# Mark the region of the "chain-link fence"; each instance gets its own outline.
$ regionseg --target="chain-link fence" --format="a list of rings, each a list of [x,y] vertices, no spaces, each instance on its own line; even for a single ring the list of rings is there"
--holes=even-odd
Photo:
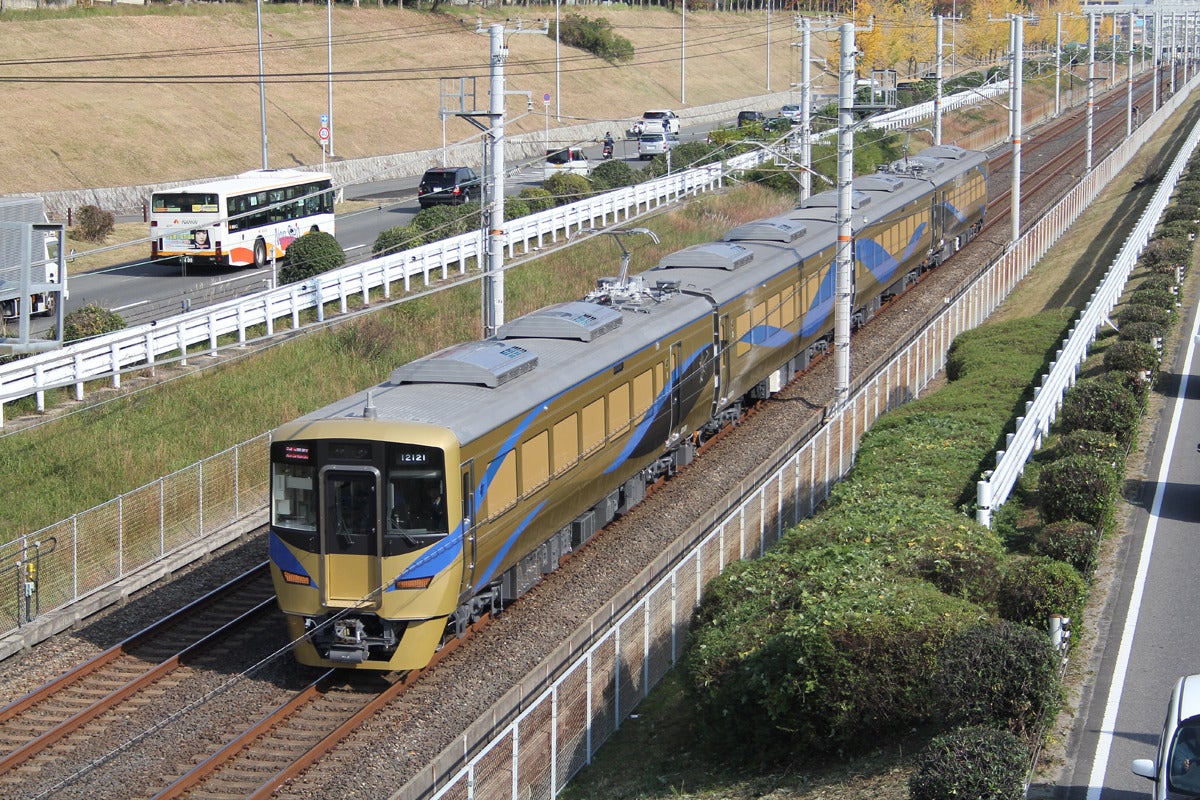
[[[264,434],[58,523],[0,546],[0,611],[0,635],[33,621],[37,617],[70,605],[206,537],[212,536],[262,509],[266,503],[270,434]]]

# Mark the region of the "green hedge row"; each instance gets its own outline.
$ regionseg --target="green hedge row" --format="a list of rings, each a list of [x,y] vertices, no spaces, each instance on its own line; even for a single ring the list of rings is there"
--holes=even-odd
[[[1164,219],[1142,256],[1121,307],[1114,313],[1119,329],[1102,335],[1084,376],[1067,395],[1056,427],[1008,506],[997,513],[994,531],[973,522],[974,487],[1029,397],[1026,388],[1046,367],[1071,320],[1066,311],[980,328],[958,337],[947,358],[947,386],[880,419],[864,438],[853,471],[834,490],[824,511],[790,531],[763,559],[734,565],[710,584],[693,624],[683,664],[688,686],[707,723],[703,729],[711,744],[737,758],[793,761],[834,752],[852,754],[876,747],[882,738],[922,729],[931,735],[909,783],[914,800],[948,797],[1019,798],[1036,736],[1060,703],[1061,655],[1046,632],[1051,613],[1080,620],[1103,534],[1112,521],[1124,468],[1159,360],[1163,336],[1175,326],[1179,281],[1190,263],[1199,212],[1187,208]],[[1179,193],[1200,199],[1200,169],[1194,160]]]
[[[948,721],[944,686],[981,677],[977,667],[956,666],[962,641],[1005,639],[1021,628],[1003,620],[1022,619],[1048,605],[1069,614],[1082,604],[1081,581],[1052,576],[1034,594],[1027,589],[1042,573],[1007,573],[1011,555],[1000,538],[960,510],[983,465],[997,448],[1007,424],[1023,405],[1029,387],[1070,325],[1069,313],[1051,312],[1030,320],[983,327],[959,337],[952,349],[949,385],[884,416],[863,439],[853,471],[833,489],[826,511],[794,528],[763,559],[736,565],[711,583],[692,628],[683,667],[714,744],[734,754],[781,759],[819,753],[850,752],[877,745],[880,738]],[[1057,683],[1029,682],[1028,675],[1056,675],[1057,657],[1049,646],[1044,619],[1026,635],[1045,646],[1007,647],[1012,656],[983,677],[1009,701],[958,704],[973,722],[1025,732],[1056,702]]]

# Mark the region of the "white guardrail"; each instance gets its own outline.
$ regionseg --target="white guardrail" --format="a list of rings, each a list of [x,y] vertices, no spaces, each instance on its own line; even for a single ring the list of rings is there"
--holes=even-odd
[[[301,326],[300,313],[316,308],[318,323],[324,322],[324,305],[336,301],[345,314],[349,297],[359,296],[368,304],[370,291],[382,287],[384,298],[389,298],[393,282],[402,281],[406,292],[418,277],[427,286],[435,273],[443,280],[452,269],[464,275],[469,261],[478,259],[484,248],[481,232],[473,232],[335,270],[299,283],[286,285],[183,314],[66,345],[58,349],[0,365],[0,428],[4,427],[4,404],[35,395],[38,412],[45,411],[45,391],[74,386],[75,399],[82,402],[86,382],[111,379],[113,388],[120,388],[122,373],[174,362],[186,363],[190,348],[200,346],[213,356],[223,347],[242,347],[254,340],[273,337],[276,320],[290,318],[292,329]],[[687,195],[720,187],[726,172],[748,169],[772,157],[762,149],[736,156],[723,163],[690,169],[509,221],[505,246],[509,257],[514,257],[519,246],[523,254],[576,230],[615,223]],[[892,130],[933,115],[933,101],[880,115],[871,121],[872,127]],[[1008,90],[1006,82],[956,94],[943,100],[943,110],[950,110]],[[260,326],[265,330],[261,337],[249,338],[248,331]]]
[[[1098,287],[1093,293],[1080,317],[1035,391],[1034,399],[1027,402],[1025,415],[1018,418],[1015,432],[1007,434],[1005,449],[996,453],[996,468],[987,472],[977,485],[977,521],[990,527],[992,510],[1006,501],[1032,453],[1038,448],[1057,416],[1067,390],[1075,383],[1079,370],[1088,357],[1089,348],[1121,297],[1130,274],[1168,204],[1179,178],[1200,141],[1200,126],[1196,126],[1163,178],[1154,195]],[[1138,130],[1154,129],[1149,126]]]
[[[82,400],[85,382],[111,378],[113,388],[120,388],[121,373],[176,361],[186,362],[190,348],[200,345],[212,356],[224,347],[241,347],[251,341],[247,332],[259,325],[265,330],[261,338],[272,338],[276,320],[290,318],[293,329],[301,325],[300,313],[315,308],[318,322],[324,322],[324,305],[339,301],[341,313],[346,313],[349,297],[360,296],[368,304],[370,290],[380,288],[388,299],[394,282],[402,281],[406,292],[418,277],[428,285],[433,275],[446,279],[452,269],[462,274],[483,251],[481,232],[472,232],[324,273],[302,282],[286,285],[191,312],[66,345],[62,348],[0,365],[0,428],[4,425],[3,404],[35,394],[39,411],[44,410],[44,391],[74,386],[77,400]],[[615,223],[687,195],[720,187],[727,169],[746,169],[769,157],[759,150],[720,163],[698,167],[509,221],[506,248],[511,257],[520,246],[523,253],[576,230]],[[223,344],[222,339],[233,336],[234,340]]]

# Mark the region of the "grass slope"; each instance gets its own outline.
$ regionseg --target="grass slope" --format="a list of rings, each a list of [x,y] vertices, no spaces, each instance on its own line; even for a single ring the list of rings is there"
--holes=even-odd
[[[257,23],[254,3],[114,6],[0,13],[4,60],[0,67],[0,108],[22,110],[6,116],[5,136],[0,137],[0,193],[144,184],[229,174],[262,166],[262,134],[258,72]],[[686,23],[686,74],[681,73],[681,14],[667,10],[618,6],[571,6],[561,11],[605,19],[636,47],[633,61],[616,67],[573,47],[556,47],[552,36],[528,32],[555,16],[555,5],[487,8],[448,6],[440,13],[341,4],[332,10],[333,146],[338,159],[438,148],[444,143],[439,106],[441,78],[475,77],[477,107],[488,106],[489,24],[521,25],[526,33],[507,35],[507,91],[530,93],[529,112],[519,96],[509,97],[507,133],[540,132],[558,125],[595,120],[621,120],[655,107],[684,108],[788,89],[799,77],[798,51],[777,18],[767,54],[766,14],[688,12]],[[268,161],[272,168],[320,164],[319,120],[329,109],[327,14],[324,4],[261,4]],[[448,141],[471,140],[479,134],[463,120],[449,119],[444,132]],[[825,36],[814,36],[815,52],[829,54]]]

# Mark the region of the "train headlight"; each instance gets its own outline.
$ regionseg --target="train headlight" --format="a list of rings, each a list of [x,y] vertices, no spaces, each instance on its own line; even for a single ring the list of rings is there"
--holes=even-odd
[[[304,586],[311,586],[311,580],[308,576],[292,572],[285,570],[281,570],[282,577],[286,583]]]
[[[397,579],[394,583],[394,589],[424,589],[428,587],[432,581],[432,577]]]

